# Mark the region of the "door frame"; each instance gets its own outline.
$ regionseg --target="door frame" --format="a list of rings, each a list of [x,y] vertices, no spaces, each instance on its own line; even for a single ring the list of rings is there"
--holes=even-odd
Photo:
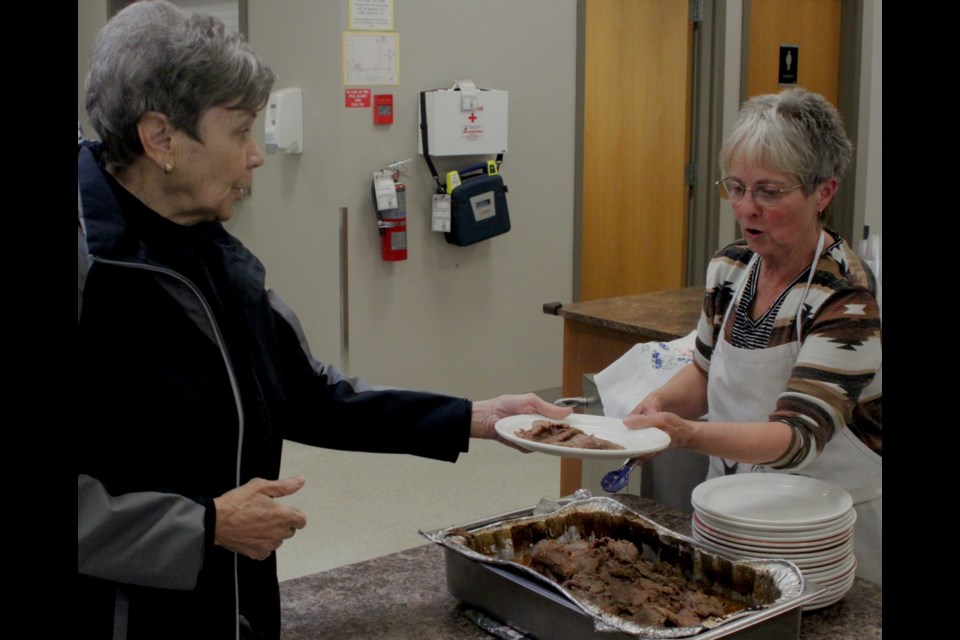
[[[574,170],[573,261],[572,302],[582,301],[583,251],[584,116],[586,95],[585,79],[586,55],[586,0],[577,0],[576,37],[575,159]],[[703,76],[699,83],[710,87],[708,94],[712,100],[717,95],[722,96],[722,90],[712,86],[716,81],[700,67],[704,64],[699,58],[705,55],[712,59],[714,44],[706,50],[706,54],[702,53],[703,47],[697,43],[701,37],[697,16],[703,13],[703,7],[715,4],[714,0],[688,0],[690,20],[694,22],[691,89],[691,120],[689,138],[695,150],[696,140],[699,136],[695,126],[701,117],[716,128],[715,136],[721,135],[721,122],[722,110],[720,106],[708,116],[697,116],[701,101],[697,94],[698,76]],[[704,229],[697,227],[695,242],[694,235],[691,193],[693,189],[688,189],[687,224],[687,246],[685,266],[687,270],[684,287],[691,284],[691,261],[694,253],[711,257],[716,249],[718,214],[709,216],[705,213],[701,216],[708,226]],[[720,209],[716,199],[700,198],[714,210]],[[712,71],[722,70],[722,58],[714,63],[715,67]],[[692,275],[702,283],[704,273]],[[708,163],[700,163],[704,170],[711,171]],[[690,163],[694,164],[694,155],[690,153]],[[701,260],[703,267],[699,272],[705,269],[706,261]],[[718,176],[709,181],[711,187]]]
[[[720,204],[713,184],[721,177],[715,161],[722,143],[724,118],[725,53],[727,0],[689,0],[691,20],[694,24],[693,39],[693,67],[690,134],[690,166],[688,170],[688,181],[687,286],[703,284],[708,262],[718,248],[720,232]],[[586,0],[577,0],[577,22],[575,166],[574,170],[573,301],[582,300],[583,177],[585,78],[585,32]]]
[[[714,184],[721,177],[716,161],[724,137],[725,48],[727,29],[727,0],[696,0],[697,7],[694,22],[693,84],[691,138],[690,202],[688,208],[688,235],[687,286],[704,285],[707,264],[719,247],[721,206]]]

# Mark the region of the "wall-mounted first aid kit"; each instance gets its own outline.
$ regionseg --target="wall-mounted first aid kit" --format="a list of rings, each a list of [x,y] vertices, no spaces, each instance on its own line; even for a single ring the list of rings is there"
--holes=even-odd
[[[470,80],[460,80],[450,89],[442,89],[421,92],[420,128],[429,131],[429,153],[434,156],[469,155],[488,155],[505,154],[507,150],[508,126],[508,91],[479,89]],[[421,135],[418,152],[424,154],[424,141]]]

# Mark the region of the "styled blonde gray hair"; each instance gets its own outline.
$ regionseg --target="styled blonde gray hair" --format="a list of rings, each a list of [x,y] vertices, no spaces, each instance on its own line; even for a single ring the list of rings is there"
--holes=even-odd
[[[174,126],[198,140],[198,121],[208,108],[216,106],[255,112],[265,105],[276,76],[263,59],[257,55],[240,34],[229,31],[218,19],[205,15],[189,13],[164,0],[134,2],[114,16],[101,30],[94,41],[85,88],[85,105],[89,119],[104,145],[104,160],[115,169],[122,170],[144,152],[136,126],[150,110],[165,114]]]
[[[840,181],[850,166],[853,153],[853,145],[847,136],[843,122],[836,108],[821,95],[801,88],[792,88],[779,93],[762,95],[751,98],[742,105],[733,132],[725,142],[719,154],[720,169],[725,175],[733,162],[741,162],[752,168],[761,168],[791,175],[804,185],[803,190],[808,196],[819,185],[833,177]]]

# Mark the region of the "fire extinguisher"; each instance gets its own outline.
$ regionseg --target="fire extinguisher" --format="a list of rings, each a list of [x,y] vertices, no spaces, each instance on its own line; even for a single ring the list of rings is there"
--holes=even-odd
[[[381,256],[384,261],[401,261],[407,259],[407,238],[405,192],[405,184],[396,182],[395,187],[397,199],[397,208],[378,211],[378,225],[381,238]]]
[[[402,166],[408,160],[390,164],[386,169],[374,172],[371,190],[378,222],[378,230],[381,237],[381,260],[393,262],[407,260],[406,197],[406,186],[399,182]]]

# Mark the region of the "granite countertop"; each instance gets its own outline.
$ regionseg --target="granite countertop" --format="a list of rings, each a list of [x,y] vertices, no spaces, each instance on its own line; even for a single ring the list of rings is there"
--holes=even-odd
[[[654,340],[672,340],[689,334],[697,325],[702,307],[704,292],[703,286],[656,292],[563,304],[545,305],[543,311],[555,314],[565,319],[621,331]]]
[[[438,545],[428,542],[423,546],[308,576],[282,582],[280,586],[282,610],[282,640],[333,638],[340,640],[396,639],[439,640],[477,639],[488,640],[494,637],[476,626],[468,616],[471,611],[450,595],[447,589],[444,552]],[[802,613],[800,640],[882,639],[882,586],[858,578],[843,599],[829,607]],[[658,523],[683,535],[691,535],[688,515],[639,496],[617,495],[617,499]]]

